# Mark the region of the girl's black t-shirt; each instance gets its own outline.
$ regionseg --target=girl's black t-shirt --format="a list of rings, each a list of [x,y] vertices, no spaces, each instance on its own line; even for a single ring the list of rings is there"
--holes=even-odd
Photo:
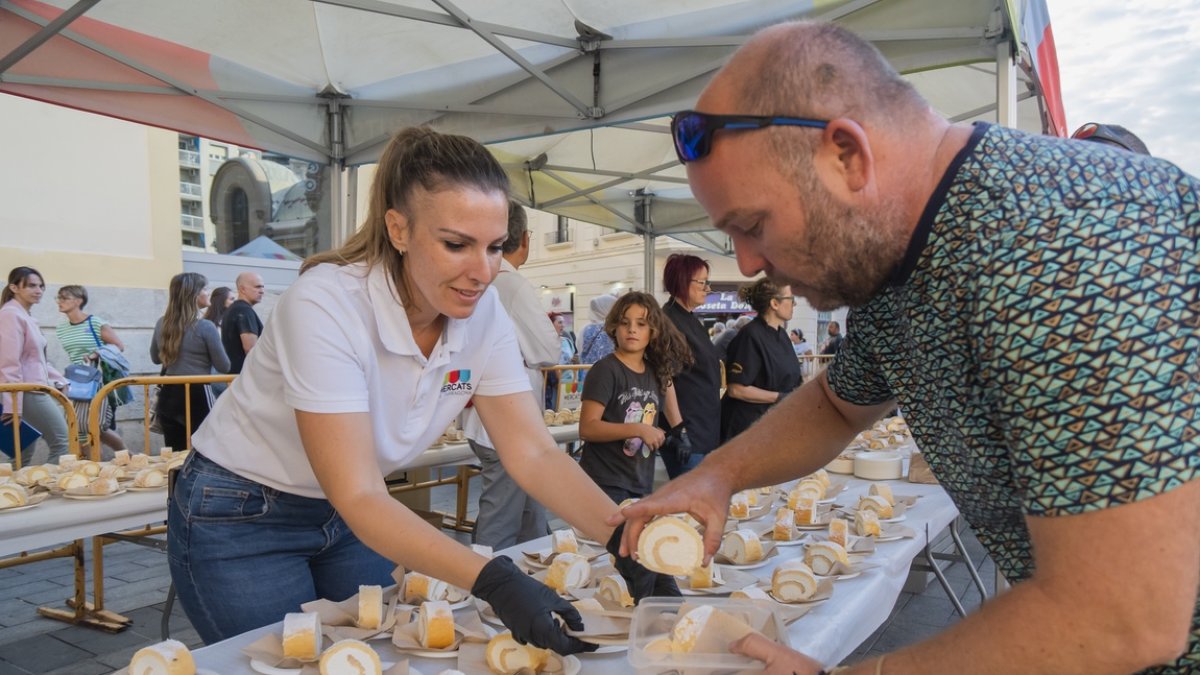
[[[612,423],[641,423],[654,425],[662,409],[662,398],[657,381],[649,367],[642,373],[636,373],[624,365],[615,354],[609,354],[596,363],[587,373],[582,394],[583,400],[597,401],[605,406],[601,420]],[[641,438],[636,438],[600,443],[584,442],[580,466],[598,485],[614,487],[642,495],[649,494],[652,490],[655,465],[655,453],[644,447]]]

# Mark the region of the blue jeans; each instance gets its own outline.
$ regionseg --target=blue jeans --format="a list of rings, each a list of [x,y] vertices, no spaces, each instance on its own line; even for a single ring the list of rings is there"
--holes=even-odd
[[[301,604],[320,598],[341,601],[357,593],[359,584],[391,585],[395,564],[361,544],[327,500],[308,498],[279,491],[230,472],[194,451],[180,470],[168,508],[168,554],[170,570],[182,608],[206,645],[281,620],[287,612],[299,612]]]

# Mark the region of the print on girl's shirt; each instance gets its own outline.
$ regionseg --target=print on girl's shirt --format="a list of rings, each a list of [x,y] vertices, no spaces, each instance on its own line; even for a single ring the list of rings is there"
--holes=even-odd
[[[638,423],[651,425],[655,423],[657,409],[655,403],[649,402],[644,409],[639,401],[633,401],[626,410],[625,417],[625,423]],[[641,437],[634,437],[625,440],[623,450],[627,456],[634,457],[640,449],[643,457],[649,457],[651,453],[650,449],[645,446]]]

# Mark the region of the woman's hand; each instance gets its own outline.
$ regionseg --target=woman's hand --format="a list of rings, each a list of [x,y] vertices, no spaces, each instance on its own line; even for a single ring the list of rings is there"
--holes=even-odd
[[[617,525],[624,520],[626,524],[620,551],[621,555],[630,555],[637,550],[637,542],[643,528],[648,521],[657,516],[688,512],[705,527],[704,542],[706,565],[719,548],[733,488],[726,473],[710,468],[716,465],[705,462],[688,473],[668,483],[657,491],[626,507],[607,521],[609,525]]]
[[[752,633],[730,644],[731,653],[743,655],[767,663],[763,672],[767,675],[815,675],[822,671],[822,665],[814,660],[786,646],[773,641],[757,633]]]
[[[642,439],[645,444],[650,450],[655,451],[662,445],[667,435],[661,429],[656,426],[647,424],[639,424],[637,436]]]
[[[472,587],[471,592],[491,605],[494,611],[518,642],[552,650],[563,655],[597,650],[598,646],[567,635],[558,621],[558,616],[572,630],[583,630],[584,624],[578,611],[547,586],[525,574],[507,556],[497,556],[485,565]]]

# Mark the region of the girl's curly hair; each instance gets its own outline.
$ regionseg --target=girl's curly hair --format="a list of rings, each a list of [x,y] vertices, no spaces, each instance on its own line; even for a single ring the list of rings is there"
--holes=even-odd
[[[651,329],[651,335],[643,358],[649,366],[662,390],[671,385],[673,377],[694,362],[690,348],[685,338],[668,318],[652,295],[638,291],[631,291],[619,297],[607,315],[604,326],[605,333],[617,344],[616,331],[625,312],[631,306],[641,306],[647,310],[647,322]]]

